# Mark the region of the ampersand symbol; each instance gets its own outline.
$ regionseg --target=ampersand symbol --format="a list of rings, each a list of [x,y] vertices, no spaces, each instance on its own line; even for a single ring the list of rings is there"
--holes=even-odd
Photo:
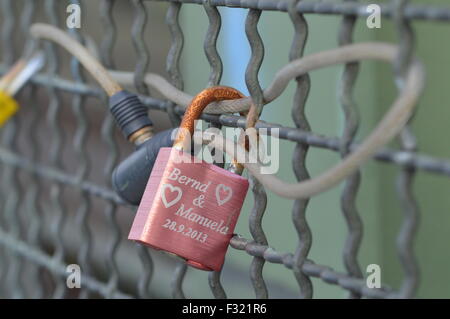
[[[203,208],[204,201],[205,195],[200,195],[200,196],[194,199],[193,201],[193,205],[197,206],[198,207]]]

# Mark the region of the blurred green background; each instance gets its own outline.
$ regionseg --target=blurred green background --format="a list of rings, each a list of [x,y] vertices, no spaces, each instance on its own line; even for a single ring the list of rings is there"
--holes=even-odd
[[[364,235],[359,254],[359,260],[364,274],[368,264],[380,264],[382,273],[382,282],[398,289],[403,278],[395,247],[395,240],[402,218],[402,213],[395,189],[395,180],[399,173],[399,167],[372,161],[362,167],[362,184],[358,193],[357,206],[364,223]],[[417,42],[416,53],[425,64],[427,71],[427,87],[413,122],[420,152],[443,158],[450,157],[450,142],[447,134],[450,111],[446,104],[450,97],[448,85],[450,45],[446,39],[450,33],[450,25],[436,22],[417,21],[413,23]],[[414,184],[414,190],[422,215],[415,249],[421,271],[421,281],[417,297],[450,298],[450,254],[448,249],[450,217],[449,211],[448,178],[418,171]],[[341,186],[311,199],[307,214],[313,237],[313,244],[309,257],[317,263],[331,266],[336,270],[345,272],[342,260],[342,251],[347,231],[340,207]],[[390,106],[396,93],[391,65],[368,61],[362,63],[354,95],[361,113],[361,122],[357,140],[366,136]],[[337,66],[313,72],[310,77],[312,85],[306,109],[313,132],[329,136],[341,136],[343,128],[343,117],[337,97],[343,66]],[[224,75],[221,83],[239,88],[245,92],[244,72],[251,52],[243,30],[247,10],[232,8],[219,8],[222,15],[222,27],[218,47],[224,63]],[[185,35],[185,47],[182,62],[186,91],[194,94],[206,86],[210,69],[203,51],[203,40],[209,23],[202,6],[187,5],[182,8],[181,20]],[[262,87],[266,87],[277,70],[288,62],[288,54],[293,35],[292,25],[286,13],[264,12],[258,26],[265,45],[265,57],[259,76]],[[270,245],[280,251],[292,252],[296,249],[297,237],[291,221],[292,202],[268,193],[268,204],[263,225]],[[309,35],[305,55],[336,47],[341,17],[308,14],[306,18],[309,26]],[[294,127],[290,114],[295,86],[291,84],[281,97],[266,106],[262,115],[263,120]],[[266,263],[263,273],[270,287],[280,287],[281,295],[298,294],[298,287],[293,274],[283,266]],[[398,41],[392,20],[382,18],[382,29],[368,29],[364,19],[357,20],[354,41]],[[334,164],[340,158],[335,152],[311,148],[306,163],[313,177]],[[254,297],[248,275],[238,280],[224,282],[225,290],[233,297]],[[281,141],[281,167],[278,175],[285,180],[295,181],[290,167],[294,143]],[[315,298],[340,298],[346,296],[346,291],[313,278]],[[191,271],[187,277],[185,287],[187,294],[202,296],[208,290],[194,284],[199,280],[206,280],[204,273]],[[251,259],[243,252],[230,249],[226,266],[249,270]],[[249,196],[237,228],[238,232],[249,238],[248,217],[253,198]],[[413,1],[413,3],[447,5],[448,1],[426,1]]]

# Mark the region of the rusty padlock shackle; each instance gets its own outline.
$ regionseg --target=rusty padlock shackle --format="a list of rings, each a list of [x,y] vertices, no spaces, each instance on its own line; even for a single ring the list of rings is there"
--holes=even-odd
[[[188,106],[184,115],[174,142],[173,147],[177,149],[187,149],[188,145],[185,144],[188,142],[187,135],[188,133],[192,138],[195,128],[195,120],[199,118],[204,110],[210,103],[219,101],[239,99],[243,98],[246,96],[239,91],[231,87],[225,86],[214,86],[203,90],[194,97]],[[254,127],[257,121],[258,117],[255,113],[255,108],[253,103],[249,110],[244,112],[240,112],[240,116],[246,116],[246,128]],[[233,159],[229,170],[236,174],[241,175],[244,168],[245,167],[234,158]],[[240,138],[240,142],[246,143],[241,139],[245,138],[245,131]],[[247,150],[247,145],[244,146]]]
[[[238,99],[245,97],[242,93],[232,87],[224,86],[213,86],[203,90],[194,97],[187,108],[174,141],[173,148],[180,149],[188,149],[188,145],[185,145],[192,139],[187,139],[189,133],[192,138],[195,128],[195,120],[199,119],[203,111],[210,103],[218,101]]]

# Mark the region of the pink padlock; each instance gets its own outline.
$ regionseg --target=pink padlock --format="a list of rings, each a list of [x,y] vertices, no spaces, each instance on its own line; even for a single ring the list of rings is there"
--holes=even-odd
[[[184,129],[178,131],[177,137],[172,148],[161,148],[158,155],[135,218],[128,238],[151,247],[171,253],[183,258],[190,265],[196,268],[209,271],[219,271],[223,266],[225,255],[249,187],[248,181],[241,176],[209,163],[202,161],[183,151],[189,141],[186,134],[194,134],[194,122],[209,103],[222,100],[242,98],[242,94],[233,88],[217,86],[204,90],[195,97],[187,109],[180,127]]]

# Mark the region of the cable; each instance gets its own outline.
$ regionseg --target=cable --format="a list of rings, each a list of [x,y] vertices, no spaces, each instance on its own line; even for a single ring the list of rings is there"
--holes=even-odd
[[[36,23],[31,26],[30,31],[31,35],[35,38],[49,40],[58,44],[67,50],[71,54],[76,57],[96,80],[104,89],[110,97],[122,90],[121,86],[113,79],[109,73],[90,53],[87,49],[74,39],[67,33],[51,25],[40,23]]]
[[[362,59],[375,59],[392,61],[392,52],[397,51],[396,46],[387,43],[368,42],[349,45],[327,51],[314,54],[292,61],[277,72],[271,84],[263,92],[265,104],[269,103],[282,94],[289,81],[300,75],[321,67]],[[119,83],[125,86],[134,85],[134,73],[112,70],[107,71],[88,50],[63,31],[51,25],[37,23],[32,25],[30,32],[35,37],[49,40],[58,43],[79,60],[106,91],[110,96],[121,90]],[[175,87],[160,75],[152,73],[147,73],[144,79],[145,83],[159,91],[165,98],[183,107],[187,107],[193,97]],[[205,109],[204,113],[216,114],[245,112],[250,108],[251,98],[247,97],[242,99],[214,102]]]
[[[400,93],[387,113],[371,133],[357,148],[340,162],[317,177],[297,183],[286,183],[274,175],[263,173],[264,168],[258,164],[252,152],[248,152],[240,145],[236,145],[233,141],[225,139],[220,135],[215,136],[212,140],[208,137],[204,138],[203,143],[207,143],[211,146],[221,149],[229,155],[249,159],[247,163],[242,163],[266,188],[281,197],[292,199],[308,198],[325,191],[334,186],[358,169],[362,164],[374,155],[376,151],[398,134],[409,119],[412,114],[417,101],[424,87],[425,73],[422,64],[415,59],[410,67],[405,83]],[[358,51],[366,54],[358,55],[357,51],[348,56],[342,54],[347,50],[342,50],[336,56],[336,50],[320,53],[314,56],[320,57],[321,63],[316,63],[302,68],[304,72],[330,64],[332,58],[331,53],[333,52],[334,58],[340,57],[336,60],[347,62],[359,60],[363,57],[377,57],[392,61],[396,55],[396,50],[392,50],[392,45],[380,51]],[[283,68],[286,73],[278,72],[283,75],[279,88],[283,87],[287,80],[294,73],[292,69]],[[249,131],[249,140],[256,139],[255,131]],[[305,60],[311,63],[311,59],[296,60],[295,65],[299,66]]]
[[[422,65],[418,60],[414,60],[409,70],[406,82],[399,95],[388,112],[369,136],[348,156],[340,163],[315,178],[298,183],[291,184],[283,181],[274,175],[262,173],[263,169],[252,156],[239,145],[220,136],[214,138],[212,142],[208,139],[204,140],[211,146],[218,148],[237,158],[250,158],[250,163],[243,163],[246,168],[268,189],[281,197],[293,199],[310,197],[322,192],[334,186],[358,169],[358,167],[374,155],[376,151],[398,134],[410,117],[417,101],[423,89],[425,74]],[[372,59],[393,62],[397,54],[398,47],[384,43],[369,42],[349,45],[303,57],[293,61],[278,71],[269,87],[264,90],[264,99],[267,104],[280,96],[291,80],[316,69],[336,64],[352,62],[367,59]],[[184,107],[190,103],[192,97],[174,87],[161,76],[154,74],[146,74],[145,83],[156,89],[168,99]],[[242,99],[222,101],[208,106],[204,112],[213,113],[243,112],[249,110],[252,100],[247,97]],[[124,72],[111,72],[112,76],[125,85],[132,84],[132,74]],[[248,123],[254,122],[257,118],[247,118]],[[237,154],[232,153],[237,146]]]
[[[405,85],[391,108],[371,134],[367,137],[363,143],[340,163],[313,179],[293,184],[285,183],[275,176],[261,173],[262,168],[259,164],[249,163],[242,163],[265,187],[282,197],[291,198],[307,198],[326,190],[335,185],[357,169],[360,165],[371,157],[382,146],[390,141],[401,129],[410,117],[417,101],[423,89],[425,73],[420,62],[414,60],[410,67]],[[289,63],[277,72],[271,84],[263,92],[264,100],[266,104],[280,96],[292,79],[319,68],[366,59],[371,59],[387,61],[392,63],[396,56],[398,48],[391,44],[371,42],[348,45],[303,57]],[[114,72],[108,73],[85,48],[65,33],[53,26],[42,24],[34,24],[31,29],[31,33],[36,37],[54,41],[62,46],[72,54],[77,57],[108,93],[112,95],[122,90],[113,78],[125,85],[133,83],[133,74],[125,72]],[[161,76],[154,74],[146,74],[145,81],[148,85],[155,88],[168,99],[184,107],[190,103],[192,97],[174,87]],[[214,114],[244,112],[250,108],[252,98],[246,97],[241,99],[217,102],[207,107],[205,112]],[[219,138],[215,138],[211,144],[222,149],[229,154],[234,148],[234,142]],[[251,156],[241,146],[237,145],[238,156]]]
[[[185,108],[187,107],[193,98],[194,97],[180,90],[174,86],[163,77],[157,74],[153,73],[147,73],[144,78],[144,82],[149,86],[157,90],[167,99]],[[110,75],[117,81],[124,86],[134,86],[134,74],[130,72],[119,71],[115,70],[109,70]],[[227,111],[223,108],[219,108],[210,105],[205,109],[205,113],[219,114],[226,113],[233,113],[236,111]]]
[[[136,95],[126,91],[113,79],[109,73],[87,49],[67,33],[56,27],[48,24],[36,23],[31,26],[30,31],[31,35],[35,38],[49,40],[58,44],[64,48],[71,54],[77,58],[109,95],[109,105],[110,111],[114,117],[117,124],[127,139],[131,142],[139,145],[150,139],[153,135],[152,128],[153,123],[148,116],[148,110],[141,102]]]
[[[334,49],[309,55],[291,62],[287,64],[275,74],[274,78],[270,85],[263,92],[265,105],[271,102],[281,95],[290,81],[301,75],[318,68],[365,59],[369,59],[382,60],[392,62],[394,56],[397,51],[397,47],[388,43],[372,42],[365,42],[344,46]],[[157,90],[167,99],[185,108],[188,106],[193,97],[186,93],[176,88],[160,75],[152,73],[147,73],[144,80],[147,85]],[[204,113],[215,114],[247,112],[251,104],[251,97],[246,98],[235,100],[229,100],[211,103],[204,111]],[[114,70],[110,70],[111,76],[124,86],[133,86],[133,73]]]

